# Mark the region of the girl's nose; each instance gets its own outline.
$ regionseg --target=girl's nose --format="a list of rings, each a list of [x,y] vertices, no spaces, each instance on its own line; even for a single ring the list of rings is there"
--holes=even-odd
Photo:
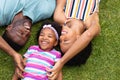
[[[43,36],[43,39],[46,40],[47,38],[47,36]]]

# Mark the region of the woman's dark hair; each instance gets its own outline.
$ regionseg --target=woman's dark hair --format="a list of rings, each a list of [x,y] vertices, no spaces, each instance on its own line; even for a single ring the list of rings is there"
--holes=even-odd
[[[90,42],[87,47],[80,52],[66,63],[67,66],[79,66],[86,63],[86,62],[90,56],[92,51],[92,43]]]
[[[40,33],[43,28],[44,25],[49,25],[50,23],[51,27],[52,27],[57,31],[58,35],[58,37],[60,37],[62,28],[63,27],[58,24],[58,23],[47,20],[45,21],[44,21],[40,27],[40,28],[37,33],[37,37],[36,35],[37,39],[37,43],[39,38]],[[59,42],[60,42],[59,38],[58,41]],[[58,46],[58,45],[57,44],[57,46]]]

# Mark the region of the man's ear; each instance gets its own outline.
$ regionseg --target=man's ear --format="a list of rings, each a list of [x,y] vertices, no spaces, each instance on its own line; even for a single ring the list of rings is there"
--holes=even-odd
[[[12,29],[12,25],[8,25],[6,28],[7,31]]]

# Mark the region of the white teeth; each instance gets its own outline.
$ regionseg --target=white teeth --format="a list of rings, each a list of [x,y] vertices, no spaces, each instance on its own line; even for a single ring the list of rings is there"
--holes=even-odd
[[[62,31],[61,34],[66,34],[67,32],[66,31]]]
[[[30,29],[30,26],[26,25],[24,27],[28,29]]]
[[[41,43],[46,44],[48,43],[44,41]]]
[[[45,41],[40,42],[43,44],[41,45],[47,45],[49,43]]]

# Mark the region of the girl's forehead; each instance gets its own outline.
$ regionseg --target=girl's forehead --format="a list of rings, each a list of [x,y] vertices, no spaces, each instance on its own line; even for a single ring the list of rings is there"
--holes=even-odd
[[[41,33],[45,32],[43,33],[55,34],[53,30],[49,28],[43,28],[41,31]]]
[[[40,31],[43,32],[50,31],[50,29],[48,28],[44,28]]]
[[[51,28],[47,27],[42,29],[44,31],[53,31]]]

